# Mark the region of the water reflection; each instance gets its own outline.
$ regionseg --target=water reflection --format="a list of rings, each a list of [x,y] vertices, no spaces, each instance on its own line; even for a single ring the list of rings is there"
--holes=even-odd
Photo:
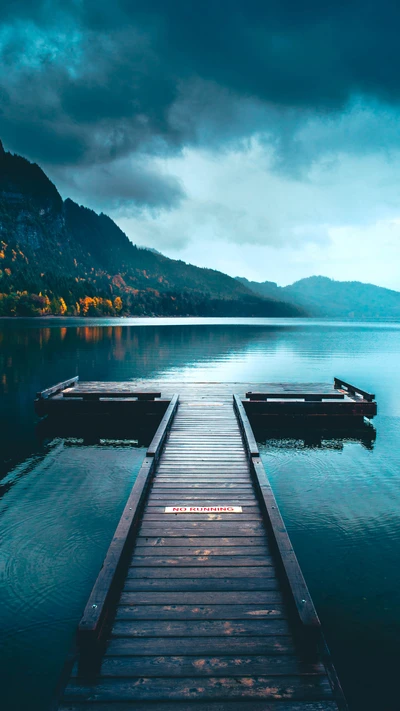
[[[161,418],[154,418],[150,424],[136,420],[127,422],[118,417],[111,418],[107,417],[93,417],[89,420],[83,416],[76,416],[71,422],[63,418],[45,418],[39,421],[36,426],[36,433],[38,441],[44,446],[58,437],[68,438],[65,442],[67,446],[76,446],[92,444],[105,445],[110,442],[114,445],[148,447]]]
[[[293,449],[297,450],[306,448],[315,449],[330,449],[342,451],[346,443],[358,443],[369,450],[373,450],[377,434],[374,426],[368,421],[355,424],[348,420],[347,425],[340,423],[333,423],[329,426],[320,422],[320,418],[314,418],[314,422],[308,425],[301,423],[288,422],[288,418],[274,418],[272,427],[262,422],[262,418],[252,417],[251,424],[257,441],[269,451],[272,449],[285,450]]]
[[[190,319],[184,324],[169,318],[170,326],[162,325],[143,326],[145,319],[138,325],[105,325],[97,323],[75,326],[74,322],[54,319],[42,328],[33,320],[0,323],[0,411],[1,428],[0,477],[12,465],[38,450],[33,424],[32,402],[37,391],[76,374],[83,380],[127,380],[151,378],[183,380],[248,381],[332,381],[334,374],[352,380],[369,390],[376,392],[379,404],[385,398],[395,415],[400,415],[400,399],[396,397],[391,378],[397,375],[397,362],[400,349],[400,327],[395,324],[333,324],[287,320],[281,323],[273,320],[239,319],[237,325],[228,319],[214,321],[211,326]]]

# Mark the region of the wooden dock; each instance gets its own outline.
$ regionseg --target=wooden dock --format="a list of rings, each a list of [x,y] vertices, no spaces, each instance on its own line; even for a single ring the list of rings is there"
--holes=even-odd
[[[79,376],[70,379],[37,393],[35,404],[36,413],[41,417],[49,416],[63,418],[68,421],[76,417],[125,418],[156,420],[161,418],[167,408],[172,392],[189,393],[200,399],[209,398],[231,397],[234,392],[240,393],[247,414],[252,417],[299,418],[303,421],[310,418],[322,418],[333,420],[373,418],[378,411],[374,395],[335,378],[333,386],[326,383],[307,383],[303,384],[281,383],[179,383],[164,381],[106,382],[79,382]]]
[[[245,408],[255,402],[276,402],[271,384],[241,384],[232,393],[232,384],[136,383],[129,386],[137,392],[162,393],[169,403],[145,458],[78,628],[77,647],[65,669],[56,707],[63,711],[198,711],[344,711],[347,707],[314,607],[261,460]],[[298,403],[314,402],[306,396],[317,395],[316,403],[338,402],[329,396],[331,388],[320,384],[297,390]],[[81,391],[112,392],[114,384],[81,385]],[[366,403],[373,403],[362,394],[354,396]],[[245,395],[250,392],[262,395],[257,400]],[[346,392],[339,404],[354,395]],[[126,383],[115,389],[129,389]]]

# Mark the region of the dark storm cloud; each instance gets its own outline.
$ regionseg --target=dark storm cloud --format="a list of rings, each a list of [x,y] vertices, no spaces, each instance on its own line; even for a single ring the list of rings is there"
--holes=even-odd
[[[215,143],[242,138],[256,130],[274,134],[278,148],[292,150],[296,127],[311,116],[332,116],[342,111],[353,95],[397,106],[400,98],[400,44],[397,37],[400,24],[400,7],[392,0],[368,2],[364,0],[272,0],[210,0],[196,3],[185,0],[95,0],[36,2],[19,0],[2,4],[0,42],[2,64],[1,85],[0,133],[7,147],[49,165],[106,166],[132,153],[159,155],[178,150],[190,142]],[[178,200],[177,185],[166,184],[161,203]],[[138,195],[138,202],[147,200],[144,195]],[[153,194],[161,189],[158,182]]]
[[[91,207],[98,210],[117,211],[121,216],[134,205],[139,206],[144,205],[150,209],[166,208],[178,205],[183,196],[183,190],[178,180],[170,176],[163,176],[151,170],[146,166],[144,161],[135,163],[131,158],[117,160],[104,165],[81,166],[79,171],[72,167],[53,169],[53,173],[60,191],[79,201],[84,194],[86,201],[90,201]]]

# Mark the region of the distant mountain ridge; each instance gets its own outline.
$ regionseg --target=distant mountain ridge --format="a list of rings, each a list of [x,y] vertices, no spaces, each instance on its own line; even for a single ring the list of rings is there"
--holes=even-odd
[[[136,247],[110,217],[81,206],[69,199],[63,201],[56,188],[40,167],[17,155],[5,152],[0,141],[0,315],[44,315],[48,314],[93,315],[179,315],[222,316],[298,316],[304,312],[299,307],[258,295],[237,280],[221,272],[198,267],[168,258],[155,250]]]
[[[304,309],[309,316],[321,317],[362,319],[369,318],[400,318],[400,292],[357,281],[338,281],[322,276],[313,276],[298,281],[291,285],[284,287],[279,287],[275,282],[254,282],[237,276],[237,280],[258,295],[281,300]]]
[[[156,250],[135,246],[111,218],[104,214],[99,214],[68,199],[64,201],[53,184],[38,165],[31,163],[23,157],[5,152],[0,140],[0,315],[89,315],[270,316],[308,316],[338,318],[400,318],[400,293],[370,284],[335,281],[323,276],[312,276],[284,288],[271,281],[257,282],[238,277],[234,278],[216,270],[197,267],[178,260],[169,259]]]

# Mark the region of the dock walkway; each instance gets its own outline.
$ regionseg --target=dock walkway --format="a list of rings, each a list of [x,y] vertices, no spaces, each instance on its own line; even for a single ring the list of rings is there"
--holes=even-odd
[[[179,406],[173,418],[147,491],[143,490],[144,501],[130,554],[97,669],[89,675],[82,658],[74,665],[58,709],[65,711],[229,711],[342,711],[347,708],[320,628],[320,624],[269,484],[240,398],[232,399],[232,387],[216,388],[190,384],[180,389]],[[166,507],[242,507],[241,513],[165,513]],[[84,644],[79,656],[90,654]]]

